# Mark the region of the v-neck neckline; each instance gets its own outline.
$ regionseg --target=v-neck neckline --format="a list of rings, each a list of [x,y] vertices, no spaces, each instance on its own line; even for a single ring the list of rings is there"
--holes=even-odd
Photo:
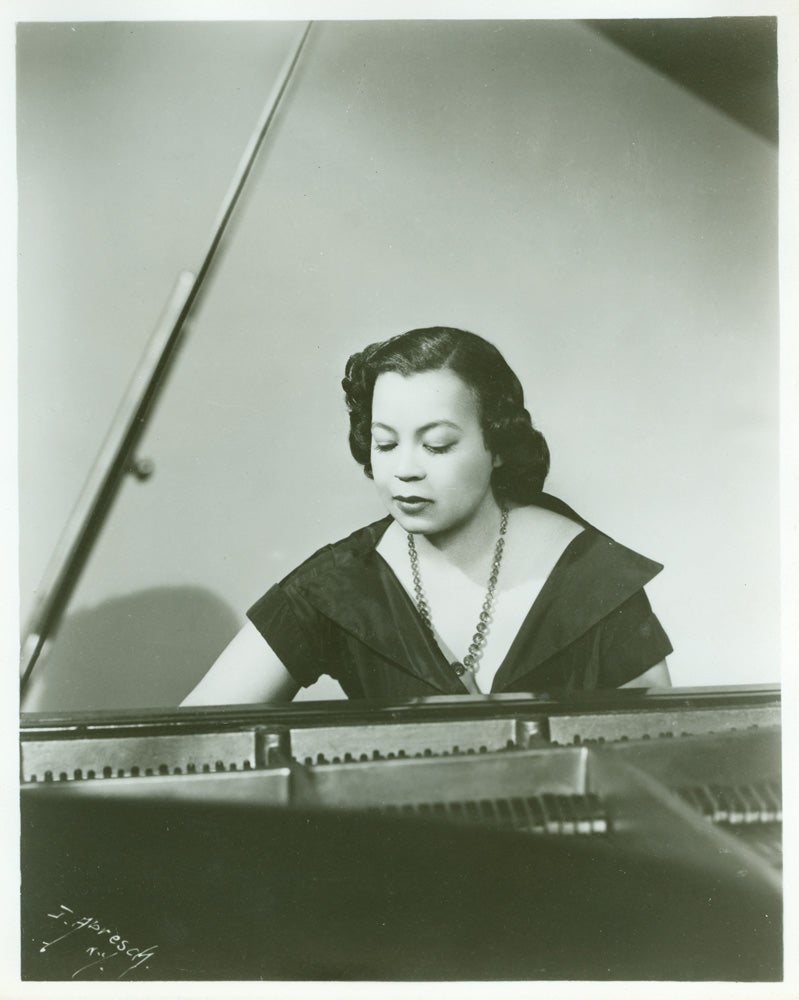
[[[494,676],[489,693],[499,693],[495,689],[498,682],[512,672],[512,665],[520,647],[537,624],[536,619],[540,619],[544,613],[541,609],[545,607],[558,583],[559,578],[565,571],[564,566],[572,561],[573,551],[592,539],[586,537],[591,529],[585,527],[568,542],[551,569],[538,593],[532,602]]]
[[[588,531],[589,526],[584,523],[582,529],[567,542],[552,566],[544,581],[524,615],[502,659],[493,675],[490,690],[478,692],[483,695],[499,693],[495,686],[499,678],[510,672],[507,667],[516,653],[519,646],[531,627],[539,605],[548,598],[549,592],[556,583],[562,564],[567,560],[570,548]],[[451,673],[466,694],[472,694],[455,671],[452,663],[441,648],[433,633],[426,625],[413,598],[392,566],[380,550],[380,544],[388,531],[393,527],[394,522],[389,524],[374,546],[374,554],[388,571],[388,577],[401,593],[408,611],[421,626],[429,649],[443,667]],[[476,677],[479,684],[479,670]]]
[[[418,624],[426,646],[433,657],[437,660],[440,667],[450,674],[453,680],[462,690],[467,695],[471,693],[456,672],[436,640],[434,635],[425,623],[413,599],[391,566],[376,546],[374,552],[375,556],[380,559],[387,572],[384,577],[401,596],[403,602],[409,613]]]
[[[393,519],[385,517],[336,544],[325,548],[284,581],[284,586],[297,587],[315,608],[385,660],[445,694],[469,694],[422,619],[411,596],[377,547]],[[558,500],[545,494],[538,505],[563,514],[585,528],[567,543],[532,603],[497,670],[487,695],[506,690],[611,613],[658,573],[663,566],[611,540]]]

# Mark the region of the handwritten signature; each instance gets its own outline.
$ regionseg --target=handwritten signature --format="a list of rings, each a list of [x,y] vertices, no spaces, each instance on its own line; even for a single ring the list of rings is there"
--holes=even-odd
[[[129,940],[124,938],[111,927],[104,926],[100,920],[93,916],[76,917],[74,910],[62,903],[58,912],[46,914],[48,917],[69,928],[66,932],[48,941],[43,941],[39,953],[44,953],[50,948],[77,933],[83,931],[103,941],[99,944],[90,944],[85,950],[84,954],[91,956],[91,960],[79,968],[72,974],[72,979],[91,967],[97,967],[97,971],[106,972],[104,963],[108,964],[114,959],[121,959],[127,964],[116,978],[120,979],[154,957],[158,945],[150,945],[145,948],[131,946]],[[115,962],[113,967],[118,968],[121,963]],[[82,936],[84,943],[86,935]]]

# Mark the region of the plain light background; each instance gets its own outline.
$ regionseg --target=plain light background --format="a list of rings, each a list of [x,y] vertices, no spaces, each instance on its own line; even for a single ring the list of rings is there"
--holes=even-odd
[[[186,336],[184,348],[140,450],[157,464],[149,483],[126,482],[26,709],[174,704],[193,685],[266,587],[318,547],[382,515],[370,485],[349,457],[339,380],[349,352],[413,326],[447,323],[478,331],[500,347],[525,384],[529,409],[553,450],[549,489],[610,535],[667,566],[647,590],[676,648],[669,664],[676,684],[754,683],[779,679],[777,149],[578,22],[363,22],[318,24]],[[18,56],[21,593],[24,613],[177,273],[198,266],[214,217],[279,66],[302,26],[267,24],[38,24],[19,27]],[[332,684],[310,696],[335,696]]]

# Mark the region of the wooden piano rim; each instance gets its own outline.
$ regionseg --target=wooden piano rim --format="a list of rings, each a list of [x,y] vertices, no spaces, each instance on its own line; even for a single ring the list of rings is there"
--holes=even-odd
[[[779,684],[655,689],[623,689],[607,691],[533,694],[519,693],[476,696],[447,696],[417,699],[399,703],[363,700],[290,703],[283,705],[256,704],[170,708],[21,713],[21,737],[37,739],[70,735],[132,732],[144,728],[155,734],[190,728],[198,731],[227,729],[256,724],[292,727],[335,723],[355,725],[365,722],[433,721],[527,715],[555,716],[565,714],[630,712],[634,711],[729,708],[739,705],[779,708],[781,701]]]

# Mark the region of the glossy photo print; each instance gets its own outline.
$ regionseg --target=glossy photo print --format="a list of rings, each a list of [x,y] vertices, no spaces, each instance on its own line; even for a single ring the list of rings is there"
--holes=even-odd
[[[671,17],[166,20],[18,19],[14,26],[16,94],[20,678],[21,979],[26,983],[437,983],[527,981],[781,984],[783,975],[781,652],[779,150],[786,131],[777,89],[781,17],[767,14]]]

